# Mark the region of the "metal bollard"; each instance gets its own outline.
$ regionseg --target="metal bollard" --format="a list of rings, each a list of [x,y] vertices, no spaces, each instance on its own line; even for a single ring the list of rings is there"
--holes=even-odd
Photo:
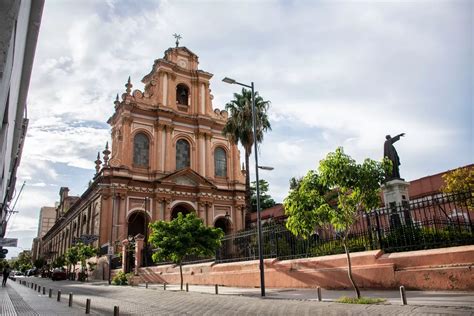
[[[317,290],[318,301],[322,301],[322,298],[321,289],[318,285]]]
[[[69,302],[68,303],[69,307],[72,307],[73,301],[73,293],[69,293]]]
[[[43,287],[42,290],[43,288],[43,293],[41,294],[45,295],[46,294],[45,290],[46,292],[44,285]]]
[[[90,307],[91,301],[88,297],[88,299],[86,299],[86,307],[85,314],[90,314]]]
[[[114,316],[119,316],[119,306],[114,306]]]
[[[163,283],[163,289],[166,290],[166,283]]]
[[[215,284],[215,293],[217,296],[218,292],[218,284]]]
[[[405,290],[404,286],[400,286],[400,293],[402,304],[403,305],[407,305],[406,293]]]
[[[49,289],[49,298],[53,297],[52,296],[52,289]]]
[[[37,288],[37,284],[34,284],[34,289],[36,292]]]
[[[33,285],[35,284],[31,283],[31,289],[33,289]]]
[[[190,284],[186,283],[186,292],[189,292],[189,285]]]
[[[57,301],[59,302],[61,299],[61,290],[58,290],[57,295]]]
[[[41,291],[41,286],[39,284],[38,289],[38,293],[42,292]]]
[[[148,289],[148,282],[145,282],[145,288]]]

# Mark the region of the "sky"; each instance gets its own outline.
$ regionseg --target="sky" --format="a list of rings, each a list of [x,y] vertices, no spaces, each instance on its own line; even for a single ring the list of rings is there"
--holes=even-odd
[[[106,122],[113,112],[115,94],[124,92],[126,80],[130,76],[135,89],[144,90],[141,80],[150,70],[155,59],[163,57],[166,49],[174,46],[174,32],[182,35],[181,43],[199,56],[199,68],[214,74],[211,84],[213,107],[223,109],[239,86],[225,84],[220,80],[227,76],[245,83],[253,82],[260,95],[271,102],[269,113],[272,131],[266,134],[259,150],[259,164],[274,167],[274,171],[261,171],[259,176],[270,183],[270,193],[277,202],[282,202],[288,191],[290,178],[304,175],[309,169],[316,169],[320,160],[340,146],[358,162],[366,158],[382,159],[385,135],[407,134],[395,144],[401,160],[400,175],[408,181],[472,163],[474,155],[473,142],[474,7],[472,1],[403,1],[269,1],[190,1],[99,1],[47,0],[44,9],[28,98],[28,115],[30,122],[18,176],[17,193],[22,183],[26,183],[15,210],[19,212],[10,219],[7,237],[19,239],[19,248],[10,248],[9,258],[30,247],[37,232],[39,211],[42,206],[53,206],[59,198],[59,187],[68,186],[72,195],[81,195],[94,174],[94,160],[111,136]]]

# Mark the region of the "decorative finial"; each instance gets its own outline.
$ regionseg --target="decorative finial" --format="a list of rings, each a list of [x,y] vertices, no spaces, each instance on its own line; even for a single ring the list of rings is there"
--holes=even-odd
[[[116,98],[114,102],[115,106],[118,106],[120,104],[119,97],[118,93],[117,92]]]
[[[102,161],[100,159],[100,152],[98,152],[96,162],[95,160],[96,167],[95,165],[96,172],[96,176],[99,173],[101,166]]]
[[[127,83],[125,85],[126,89],[126,93],[129,95],[130,95],[131,89],[134,86],[131,83],[131,79],[129,75]]]
[[[108,162],[109,160],[109,156],[111,152],[109,151],[108,146],[108,140],[106,143],[105,150],[103,151],[104,157],[103,156],[104,162],[104,167],[108,167],[109,166]]]
[[[174,33],[173,36],[176,40],[176,48],[178,48],[179,44],[179,40],[183,39],[182,38],[182,36],[180,34]]]

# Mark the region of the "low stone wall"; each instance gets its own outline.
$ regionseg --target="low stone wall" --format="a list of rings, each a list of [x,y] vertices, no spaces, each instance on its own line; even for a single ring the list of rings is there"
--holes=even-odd
[[[466,246],[388,254],[379,250],[355,253],[351,254],[354,276],[358,285],[363,288],[390,289],[404,285],[407,289],[440,290],[474,290],[474,245]],[[265,259],[265,283],[267,287],[290,288],[308,288],[320,286],[327,289],[340,289],[351,288],[347,274],[345,254],[320,257],[280,261],[275,259]],[[191,284],[210,285],[217,284],[226,286],[249,287],[258,287],[260,283],[259,274],[259,261],[250,261],[220,264],[208,263],[183,266],[184,282]],[[165,282],[175,284],[180,282],[179,267],[171,265],[140,268],[138,282],[161,283]]]

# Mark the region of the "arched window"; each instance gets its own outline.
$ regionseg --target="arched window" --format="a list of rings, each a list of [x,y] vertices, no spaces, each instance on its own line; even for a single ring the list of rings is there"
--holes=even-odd
[[[139,133],[134,137],[134,141],[133,162],[135,166],[146,167],[148,167],[149,161],[149,142],[148,138],[145,134],[141,133]]]
[[[190,166],[190,146],[188,142],[187,141],[183,139],[179,139],[176,144],[176,168],[177,170],[185,168]]]
[[[220,147],[217,147],[214,154],[215,172],[215,176],[226,177],[227,175],[227,160],[226,153],[224,149]]]
[[[176,100],[177,104],[184,105],[188,106],[188,102],[189,90],[187,86],[183,84],[178,84],[176,88]]]

